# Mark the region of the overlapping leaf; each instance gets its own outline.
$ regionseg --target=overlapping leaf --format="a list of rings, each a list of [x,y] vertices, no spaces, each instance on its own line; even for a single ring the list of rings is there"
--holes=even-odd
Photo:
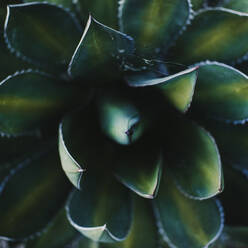
[[[223,7],[232,9],[236,11],[239,11],[248,13],[248,2],[245,0],[227,0],[229,1],[224,1]]]
[[[213,199],[201,201],[192,200],[182,195],[176,188],[167,174],[166,173],[161,182],[161,187],[158,195],[154,202],[154,208],[157,219],[160,232],[164,239],[168,243],[170,247],[191,247],[198,248],[207,247],[219,237],[223,227],[223,218],[220,206]]]
[[[11,51],[15,52],[16,55],[41,67],[54,72],[64,70],[69,62],[75,48],[80,39],[81,34],[81,30],[79,25],[75,19],[70,13],[59,7],[48,4],[35,2],[37,3],[30,3],[15,5],[8,5],[8,13],[5,24],[5,38]]]
[[[67,213],[69,220],[73,227],[87,237],[97,242],[112,242],[124,240],[128,234],[132,219],[132,205],[128,190],[123,187],[109,174],[102,174],[100,175],[96,173],[92,174],[88,173],[84,180],[83,186],[81,191],[75,191],[71,196],[67,206]]]
[[[198,80],[192,104],[192,107],[197,110],[198,116],[202,118],[213,118],[219,120],[233,122],[237,123],[242,121],[248,118],[248,98],[246,93],[248,88],[248,80],[247,76],[234,68],[226,65],[214,62],[210,62],[205,64],[203,63],[198,70]]]
[[[56,214],[58,210],[63,204],[68,194],[70,187],[64,175],[60,169],[58,155],[56,151],[52,150],[51,152],[42,155],[38,155],[32,159],[27,160],[10,173],[2,183],[0,189],[0,217],[1,221],[0,226],[0,236],[12,239],[22,239],[42,230],[47,224]]]
[[[246,45],[248,41],[248,14],[237,12],[230,11],[232,10],[218,8],[214,9],[209,8],[198,13],[192,21],[191,25],[187,27],[187,31],[183,33],[176,43],[176,45],[171,52],[171,59],[178,62],[184,63],[188,65],[205,60],[214,60],[222,62],[230,63],[239,59],[247,54],[248,50]]]

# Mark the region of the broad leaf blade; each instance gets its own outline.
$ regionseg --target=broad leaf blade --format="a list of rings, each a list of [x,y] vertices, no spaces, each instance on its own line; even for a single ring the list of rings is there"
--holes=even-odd
[[[0,217],[1,221],[0,226],[0,236],[12,239],[20,240],[28,237],[31,235],[41,231],[51,220],[64,203],[70,189],[70,185],[68,184],[64,175],[60,169],[58,154],[53,149],[51,152],[39,155],[19,165],[1,184],[0,201]]]
[[[166,51],[173,43],[177,37],[182,27],[186,25],[190,17],[191,11],[188,1],[184,0],[146,0],[140,1],[134,0],[127,0],[125,1],[120,1],[119,15],[120,21],[120,29],[125,33],[134,37],[138,51],[147,54],[154,55],[154,52],[161,53],[161,47],[162,49],[162,53]]]
[[[192,104],[192,108],[197,111],[200,118],[212,118],[226,122],[241,123],[248,118],[248,98],[247,94],[248,84],[248,78],[246,75],[232,67],[220,63],[214,62],[207,63],[202,63],[198,70],[198,79]]]
[[[49,123],[49,121],[58,119],[61,115],[63,113],[75,104],[79,100],[73,96],[76,96],[77,88],[73,85],[69,85],[64,82],[58,81],[49,75],[30,70],[20,72],[8,77],[0,83],[0,130],[7,133],[12,134],[27,133],[43,126]]]
[[[166,242],[172,247],[191,247],[198,248],[207,247],[219,237],[223,227],[223,217],[221,208],[214,200],[210,199],[211,200],[198,201],[187,198],[179,192],[167,174],[161,181],[161,188],[157,197],[154,201],[154,208],[161,234]]]
[[[20,57],[27,61],[29,61],[37,66],[44,68],[50,71],[65,71],[66,67],[69,62],[77,43],[80,39],[81,31],[79,25],[73,16],[62,8],[52,5],[44,3],[34,3],[30,3],[15,5],[8,5],[8,13],[5,24],[5,38],[10,50],[16,53]]]
[[[90,15],[83,34],[79,43],[73,55],[69,65],[68,72],[72,77],[77,78],[81,78],[86,79],[93,82],[97,78],[101,82],[119,77],[119,67],[118,60],[126,54],[132,54],[134,49],[133,42],[132,38],[120,32],[110,28],[102,24],[94,19]],[[107,68],[111,68],[111,73],[105,69]],[[92,77],[88,77],[90,73]],[[97,71],[97,76],[96,73],[96,69]]]
[[[47,3],[54,4],[60,6],[64,6],[62,7],[73,9],[74,7],[74,5],[73,0],[46,0]],[[27,3],[31,2],[35,2],[32,0],[23,0],[23,2]],[[36,2],[45,2],[42,0],[36,0]]]
[[[236,61],[246,55],[248,50],[246,45],[248,41],[248,15],[243,13],[231,11],[232,10],[217,8],[209,8],[199,12],[192,21],[191,25],[187,27],[187,32],[183,33],[176,43],[176,45],[171,52],[172,57],[177,61],[188,65],[205,60],[214,60],[229,63]]]
[[[67,212],[68,218],[73,227],[75,228],[84,235],[94,241],[109,242],[121,241],[126,238],[130,228],[132,217],[132,213],[131,200],[128,191],[108,174],[104,174],[98,175],[96,172],[95,175],[87,174],[81,191],[74,191],[69,200],[67,206]]]

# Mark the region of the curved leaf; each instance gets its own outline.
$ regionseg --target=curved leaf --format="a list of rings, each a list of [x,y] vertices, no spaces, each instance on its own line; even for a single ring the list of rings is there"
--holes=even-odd
[[[50,4],[34,2],[30,3],[15,5],[9,5],[5,25],[5,38],[10,50],[16,53],[16,55],[27,61],[31,62],[37,66],[44,68],[51,71],[64,71],[69,62],[77,43],[80,39],[81,29],[75,18],[67,11],[62,8]]]
[[[118,0],[104,0],[106,1],[98,0],[90,0],[92,1],[84,0],[78,0],[77,3],[81,13],[81,16],[86,16],[90,13],[92,14],[94,18],[95,18],[105,25],[115,29],[118,29],[118,16],[117,18],[118,12]]]
[[[110,28],[100,23],[90,16],[81,39],[74,53],[69,65],[68,72],[72,77],[86,78],[93,82],[96,78],[102,81],[112,79],[119,76],[119,70],[118,59],[125,54],[129,54],[133,53],[134,47],[132,38],[120,32]],[[105,69],[107,68],[111,68],[111,73]],[[91,77],[88,77],[90,73]],[[97,71],[97,76],[96,73],[96,69]]]
[[[84,235],[94,241],[101,242],[110,242],[121,241],[125,239],[129,231],[132,219],[132,206],[130,197],[127,190],[123,186],[119,184],[108,174],[99,174],[95,173],[95,175],[89,174],[85,177],[84,183],[81,191],[74,191],[69,200],[67,206],[67,215],[71,225]]]
[[[237,123],[241,122],[248,118],[248,98],[247,94],[248,84],[248,77],[244,74],[234,68],[221,63],[213,62],[207,63],[202,63],[198,71],[198,79],[192,104],[192,108],[196,110],[199,114],[198,115],[204,118],[213,118],[219,120],[232,122]]]
[[[223,216],[221,206],[211,199],[210,200],[198,201],[187,198],[179,192],[167,174],[161,181],[161,188],[157,197],[154,201],[154,209],[157,220],[160,233],[165,241],[169,244],[170,247],[191,247],[198,248],[207,247],[219,237],[223,227]]]
[[[78,89],[73,85],[69,85],[64,82],[60,82],[46,74],[45,74],[30,70],[22,71],[8,77],[0,83],[0,130],[6,133],[13,134],[26,133],[45,125],[49,121],[60,117],[62,113],[63,113],[75,104],[75,102],[79,101],[77,97],[75,99],[76,92],[78,95]]]
[[[139,247],[146,248],[156,248],[158,244],[157,230],[152,212],[152,209],[150,209],[149,202],[138,197],[135,197],[134,208],[134,218],[132,226],[129,234],[126,240],[123,241],[119,243],[109,244],[102,244],[101,243],[100,248],[133,248]]]
[[[65,177],[60,169],[58,155],[53,149],[51,152],[36,156],[23,162],[14,170],[5,179],[0,186],[0,236],[9,239],[23,239],[33,234],[42,230],[52,219],[63,204],[67,197],[70,186],[67,182]]]
[[[100,131],[100,127],[98,125],[99,122],[96,118],[95,112],[93,108],[89,108],[82,111],[77,111],[65,117],[60,125],[59,130],[59,150],[62,167],[72,184],[79,189],[83,173],[85,170],[95,172],[103,169],[106,170],[108,169],[112,162],[113,151],[112,145],[107,142],[103,135]]]
[[[176,43],[176,46],[172,49],[171,55],[177,61],[188,65],[209,59],[210,60],[214,60],[222,62],[230,63],[239,59],[246,55],[248,51],[247,47],[248,37],[248,15],[244,13],[234,11],[222,8],[208,8],[201,11],[193,18],[191,25],[187,27],[187,31],[183,33]]]
[[[220,199],[223,205],[224,210],[225,214],[225,222],[227,225],[244,226],[248,226],[248,215],[247,217],[248,200],[247,191],[248,181],[245,175],[244,175],[239,171],[226,166],[224,169],[225,183],[225,189],[221,195],[220,193]]]
[[[25,248],[45,248],[43,247],[52,248],[60,248],[65,246],[72,242],[72,240],[76,238],[78,234],[74,228],[70,225],[68,219],[67,221],[66,213],[64,208],[62,208],[57,214],[56,216],[46,229],[40,236],[35,239],[28,240],[25,246]]]
[[[173,43],[182,28],[190,20],[191,11],[189,1],[185,0],[146,0],[140,1],[127,0],[123,1],[120,1],[119,15],[120,21],[120,30],[135,38],[137,48],[139,52],[154,55],[154,52],[161,53],[160,48],[163,48],[162,52],[165,52]]]
[[[208,128],[214,136],[224,160],[228,161],[231,165],[240,169],[241,170],[248,169],[248,153],[247,155],[248,147],[248,125],[237,125],[218,123],[212,123],[208,125]]]
[[[248,13],[248,2],[245,0],[226,0],[228,1],[224,1],[223,7],[235,10],[236,11],[244,12]]]
[[[170,122],[168,120],[164,127],[164,136],[165,144],[164,151],[165,155],[164,156],[169,166],[177,186],[183,193],[190,197],[198,199],[204,199],[212,197],[223,190],[223,179],[221,163],[218,149],[212,136],[205,130],[194,123],[185,119],[180,118],[176,118]]]
[[[64,8],[69,8],[73,9],[74,7],[74,5],[73,0],[46,0],[45,2],[48,3],[56,5],[66,7]],[[32,2],[34,2],[34,0],[23,0],[23,2],[27,3]],[[43,0],[36,0],[36,2],[44,2]]]
[[[155,145],[155,141],[150,139],[142,138],[140,141],[132,145],[124,147],[119,147],[119,150],[116,151],[116,158],[114,163],[115,165],[113,170],[119,181],[123,183],[127,187],[139,195],[143,197],[152,199],[156,196],[159,187],[163,161],[159,145]]]

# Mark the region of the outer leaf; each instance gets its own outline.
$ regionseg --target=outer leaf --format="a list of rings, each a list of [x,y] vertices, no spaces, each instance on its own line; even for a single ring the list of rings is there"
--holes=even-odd
[[[219,123],[212,123],[208,125],[208,128],[214,136],[219,147],[224,160],[228,161],[231,165],[238,168],[242,170],[247,169],[248,171],[248,158],[247,154],[248,148],[248,125],[235,125]]]
[[[155,145],[156,141],[143,138],[140,141],[130,146],[124,147],[120,147],[116,154],[116,158],[115,162],[114,171],[116,175],[120,182],[139,195],[146,198],[154,198],[158,191],[162,169],[162,157],[159,145]],[[150,144],[154,144],[152,148]]]
[[[127,0],[123,1],[120,1],[119,15],[120,21],[120,30],[135,38],[137,47],[141,53],[154,54],[154,50],[160,53],[160,48],[164,48],[164,52],[173,42],[178,35],[180,30],[189,20],[191,12],[189,1],[185,0],[145,0],[141,1],[133,0]]]
[[[224,210],[225,214],[225,222],[227,225],[244,226],[248,226],[248,217],[246,213],[247,212],[248,204],[247,188],[248,182],[247,178],[239,171],[233,169],[226,166],[224,170],[225,182],[225,189],[221,195],[220,193],[220,198],[223,205]]]
[[[209,62],[201,65],[198,71],[198,83],[197,83],[193,101],[192,106],[195,110],[199,111],[201,116],[207,118],[212,118],[220,120],[229,121],[236,123],[241,122],[248,118],[248,97],[246,93],[248,88],[248,77],[244,74],[232,67],[222,64],[214,62]]]
[[[90,13],[102,23],[112,28],[117,29],[118,29],[118,16],[117,18],[118,12],[118,0],[104,0],[106,1],[98,0],[93,0],[89,1],[85,0],[80,0],[78,1],[77,2],[77,6],[78,4],[82,16],[87,16],[89,12]]]
[[[101,243],[100,248],[132,248],[136,247],[149,248],[156,248],[158,244],[157,230],[156,228],[155,221],[153,217],[152,212],[149,205],[147,201],[143,200],[141,200],[141,198],[136,197],[135,199],[134,212],[134,220],[129,234],[126,240],[122,242],[118,243],[110,244],[102,244]]]
[[[46,0],[45,2],[58,5],[61,6],[68,8],[73,8],[74,6],[73,0]],[[31,2],[35,2],[32,0],[24,0],[23,2],[27,3]],[[36,2],[44,2],[43,0],[36,0]]]
[[[198,199],[204,199],[212,197],[223,190],[223,178],[220,158],[218,149],[212,136],[205,130],[194,123],[185,119],[175,118],[174,121],[168,122],[164,126],[165,134],[164,138],[165,142],[164,152],[171,170],[175,181],[180,190],[185,194],[190,197]]]
[[[42,230],[55,215],[64,202],[70,188],[63,174],[59,168],[59,161],[56,151],[53,150],[50,152],[26,161],[18,166],[15,171],[12,171],[8,177],[2,182],[0,189],[0,217],[1,221],[0,226],[0,236],[10,239],[21,239],[26,238],[32,234]]]
[[[5,25],[5,38],[10,49],[20,57],[33,63],[38,66],[52,71],[57,70],[64,70],[69,62],[77,43],[80,39],[80,28],[74,17],[70,13],[59,7],[48,4],[35,2],[37,3],[30,3],[15,5],[9,5]]]
[[[59,248],[64,247],[69,244],[72,240],[78,236],[78,234],[74,228],[70,225],[66,217],[66,213],[64,208],[62,208],[57,214],[53,221],[52,221],[44,232],[40,236],[35,239],[32,239],[27,242],[25,248],[45,248],[43,247],[52,248]]]
[[[206,59],[229,63],[245,56],[248,50],[246,45],[248,41],[248,15],[244,13],[234,11],[222,8],[209,8],[199,12],[193,20],[191,24],[178,40],[170,55],[176,57],[178,62],[184,63],[189,65]]]
[[[96,117],[95,112],[93,108],[90,108],[83,111],[78,111],[71,114],[64,118],[60,126],[59,131],[59,150],[62,166],[67,176],[72,183],[75,187],[80,188],[80,184],[83,173],[86,170],[95,173],[95,170],[99,171],[103,169],[106,170],[109,168],[112,163],[112,158],[113,154],[112,145],[107,142],[100,131],[100,127],[98,125],[99,121]]]
[[[224,1],[223,7],[232,9],[236,11],[246,12],[247,14],[248,10],[248,2],[245,0],[228,0]]]
[[[87,237],[98,242],[111,242],[124,240],[129,232],[132,216],[131,200],[129,197],[128,191],[107,174],[103,175],[104,174],[98,175],[96,172],[95,175],[87,175],[84,181],[84,186],[82,187],[82,191],[75,191],[71,196],[67,206],[67,215],[70,222],[77,230]]]
[[[0,83],[0,127],[1,131],[11,134],[25,133],[40,127],[49,121],[60,117],[62,113],[75,104],[77,100],[74,96],[78,89],[73,85],[69,85],[64,82],[60,82],[48,75],[29,70],[20,72],[8,77]]]
[[[248,243],[248,228],[246,227],[225,227],[222,234],[219,239],[213,247],[214,248],[246,248]]]
[[[109,79],[115,78],[118,71],[118,58],[124,53],[128,54],[132,53],[134,49],[133,44],[133,39],[130,37],[120,32],[110,28],[100,23],[90,16],[81,39],[75,51],[70,63],[68,70],[69,75],[73,77],[87,78],[87,80],[94,81],[96,77],[102,81],[106,80],[105,76]],[[106,67],[111,68],[111,73],[109,76],[109,71],[106,71]],[[93,78],[89,77],[89,73]],[[96,74],[97,69],[97,76]]]
[[[191,247],[198,248],[207,247],[219,237],[223,227],[223,218],[222,211],[219,204],[218,204],[213,200],[196,201],[185,197],[178,191],[167,174],[162,180],[161,187],[158,196],[154,201],[154,207],[159,229],[164,239],[169,245],[171,247]]]
[[[130,101],[126,99],[122,99],[122,97],[108,95],[103,97],[99,101],[99,111],[101,126],[105,134],[112,139],[118,143],[123,145],[127,145],[134,142],[139,139],[142,134],[144,130],[144,120],[142,120],[139,111],[135,105]]]

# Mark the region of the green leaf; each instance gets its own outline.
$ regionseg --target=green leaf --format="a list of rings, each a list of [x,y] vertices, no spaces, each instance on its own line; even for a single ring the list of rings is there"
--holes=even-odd
[[[127,145],[132,143],[138,140],[143,133],[145,127],[144,120],[142,119],[138,109],[130,100],[124,99],[115,95],[109,95],[102,97],[99,101],[98,106],[101,125],[103,131],[108,137],[112,139],[118,143],[123,145]]]
[[[191,10],[189,5],[189,1],[185,0],[148,0],[138,1],[126,0],[124,1],[120,1],[119,15],[120,21],[120,27],[121,31],[135,38],[137,48],[139,52],[147,54],[154,55],[154,52],[161,53],[160,48],[164,52],[171,46],[179,34],[179,32],[186,24],[189,20],[191,14]]]
[[[157,140],[153,139],[141,138],[138,142],[132,145],[124,147],[119,147],[119,150],[116,151],[114,172],[120,182],[133,191],[137,194],[143,197],[152,199],[156,196],[158,191],[162,169],[163,162],[160,148],[158,144],[156,145]]]
[[[248,226],[248,215],[247,217],[248,199],[247,190],[248,182],[247,177],[239,171],[235,169],[231,168],[229,164],[226,165],[224,169],[225,185],[225,189],[221,195],[220,193],[220,199],[223,205],[224,210],[225,214],[225,222],[227,225],[244,226]]]
[[[198,201],[187,198],[178,191],[170,178],[170,174],[166,173],[161,182],[161,187],[158,195],[154,202],[154,209],[157,220],[160,233],[165,241],[169,244],[170,247],[191,247],[198,248],[207,247],[219,237],[223,227],[223,216],[220,204],[211,199],[202,201]]]
[[[246,248],[248,243],[248,228],[246,227],[225,227],[222,234],[213,247],[214,248]]]
[[[248,77],[244,74],[234,68],[221,63],[213,62],[207,63],[202,63],[198,71],[198,79],[192,104],[192,108],[198,112],[201,118],[212,118],[223,121],[227,121],[237,123],[241,122],[248,118],[248,98],[247,94],[248,84]]]
[[[16,53],[16,55],[27,61],[29,61],[38,66],[50,71],[64,71],[69,62],[75,48],[80,39],[81,29],[74,16],[64,9],[50,4],[34,2],[30,3],[15,5],[9,5],[5,25],[5,38],[11,51]]]
[[[235,10],[235,11],[246,12],[247,14],[248,10],[248,2],[245,0],[227,0],[229,1],[224,1],[223,7]]]
[[[204,7],[205,0],[191,0],[192,5],[194,10],[198,10]]]
[[[146,248],[157,248],[158,246],[158,239],[157,230],[154,218],[152,213],[152,209],[150,209],[149,202],[138,197],[135,197],[134,208],[134,218],[132,226],[129,234],[127,238],[123,241],[119,243],[109,244],[102,244],[101,243],[100,248],[133,248],[139,247]]]
[[[85,177],[83,186],[81,191],[74,191],[68,202],[67,209],[67,215],[71,225],[84,235],[96,242],[110,242],[121,241],[125,239],[129,231],[132,219],[132,206],[130,197],[128,191],[108,174],[100,174],[96,173],[89,174]]]
[[[244,13],[236,12],[227,9],[217,8],[207,8],[196,14],[190,26],[187,27],[187,31],[182,34],[176,43],[176,45],[171,52],[171,59],[188,65],[205,60],[214,60],[229,63],[234,62],[246,55],[248,51],[247,47],[248,37],[248,15]]]
[[[8,77],[0,83],[0,130],[6,133],[13,134],[26,133],[45,125],[50,121],[57,119],[67,110],[74,105],[81,93],[78,93],[78,88],[73,85],[69,85],[64,82],[58,81],[54,78],[46,74],[30,70],[22,71]],[[76,93],[78,97],[75,97]]]
[[[118,29],[118,16],[117,18],[118,12],[118,0],[104,0],[106,1],[98,0],[90,0],[92,1],[84,0],[78,0],[77,3],[77,7],[78,5],[81,15],[82,16],[86,16],[90,13],[93,14],[91,15],[105,25],[115,29]]]
[[[64,203],[70,189],[70,185],[68,184],[64,175],[60,169],[58,155],[55,149],[47,153],[47,152],[40,155],[37,154],[31,158],[26,160],[10,172],[9,176],[5,178],[0,187],[0,236],[10,239],[16,239],[18,240],[26,238],[44,229]]]
[[[78,232],[72,227],[67,219],[66,215],[66,211],[63,207],[57,214],[56,216],[46,229],[40,236],[35,239],[28,240],[26,244],[25,248],[45,248],[43,247],[52,248],[59,248],[64,247],[69,244],[78,236]]]
[[[36,2],[44,2],[56,5],[66,7],[64,8],[69,8],[73,9],[74,7],[74,5],[73,0],[45,0],[47,1],[41,0],[36,0]],[[34,0],[23,0],[23,2],[27,3],[34,2]]]
[[[90,15],[88,21],[81,39],[74,53],[68,68],[68,73],[73,77],[77,77],[89,80],[94,82],[96,78],[102,83],[102,81],[112,79],[120,75],[118,61],[125,54],[129,54],[133,53],[134,47],[132,38],[120,32],[110,28],[102,24],[94,19]],[[111,73],[105,69],[107,68],[111,69]]]
[[[207,127],[211,132],[215,138],[216,142],[220,149],[223,159],[227,161],[233,166],[238,168],[242,170],[247,169],[248,171],[248,157],[247,153],[248,149],[248,125],[237,125],[218,123],[216,123],[210,123]]]
[[[93,108],[88,108],[81,111],[77,111],[65,117],[60,125],[59,130],[59,150],[62,167],[65,172],[67,176],[74,186],[80,189],[80,184],[84,170],[89,171],[93,173],[102,169],[107,170],[111,164],[113,159],[112,158],[113,154],[112,145],[107,142],[100,130],[101,129],[98,125],[99,121],[96,117],[96,113]]]
[[[222,169],[219,152],[213,137],[204,129],[191,121],[177,117],[172,121],[167,120],[163,127],[164,127],[164,156],[166,160],[177,186],[183,193],[192,198],[201,199],[209,198],[219,193],[223,190],[223,180]]]

